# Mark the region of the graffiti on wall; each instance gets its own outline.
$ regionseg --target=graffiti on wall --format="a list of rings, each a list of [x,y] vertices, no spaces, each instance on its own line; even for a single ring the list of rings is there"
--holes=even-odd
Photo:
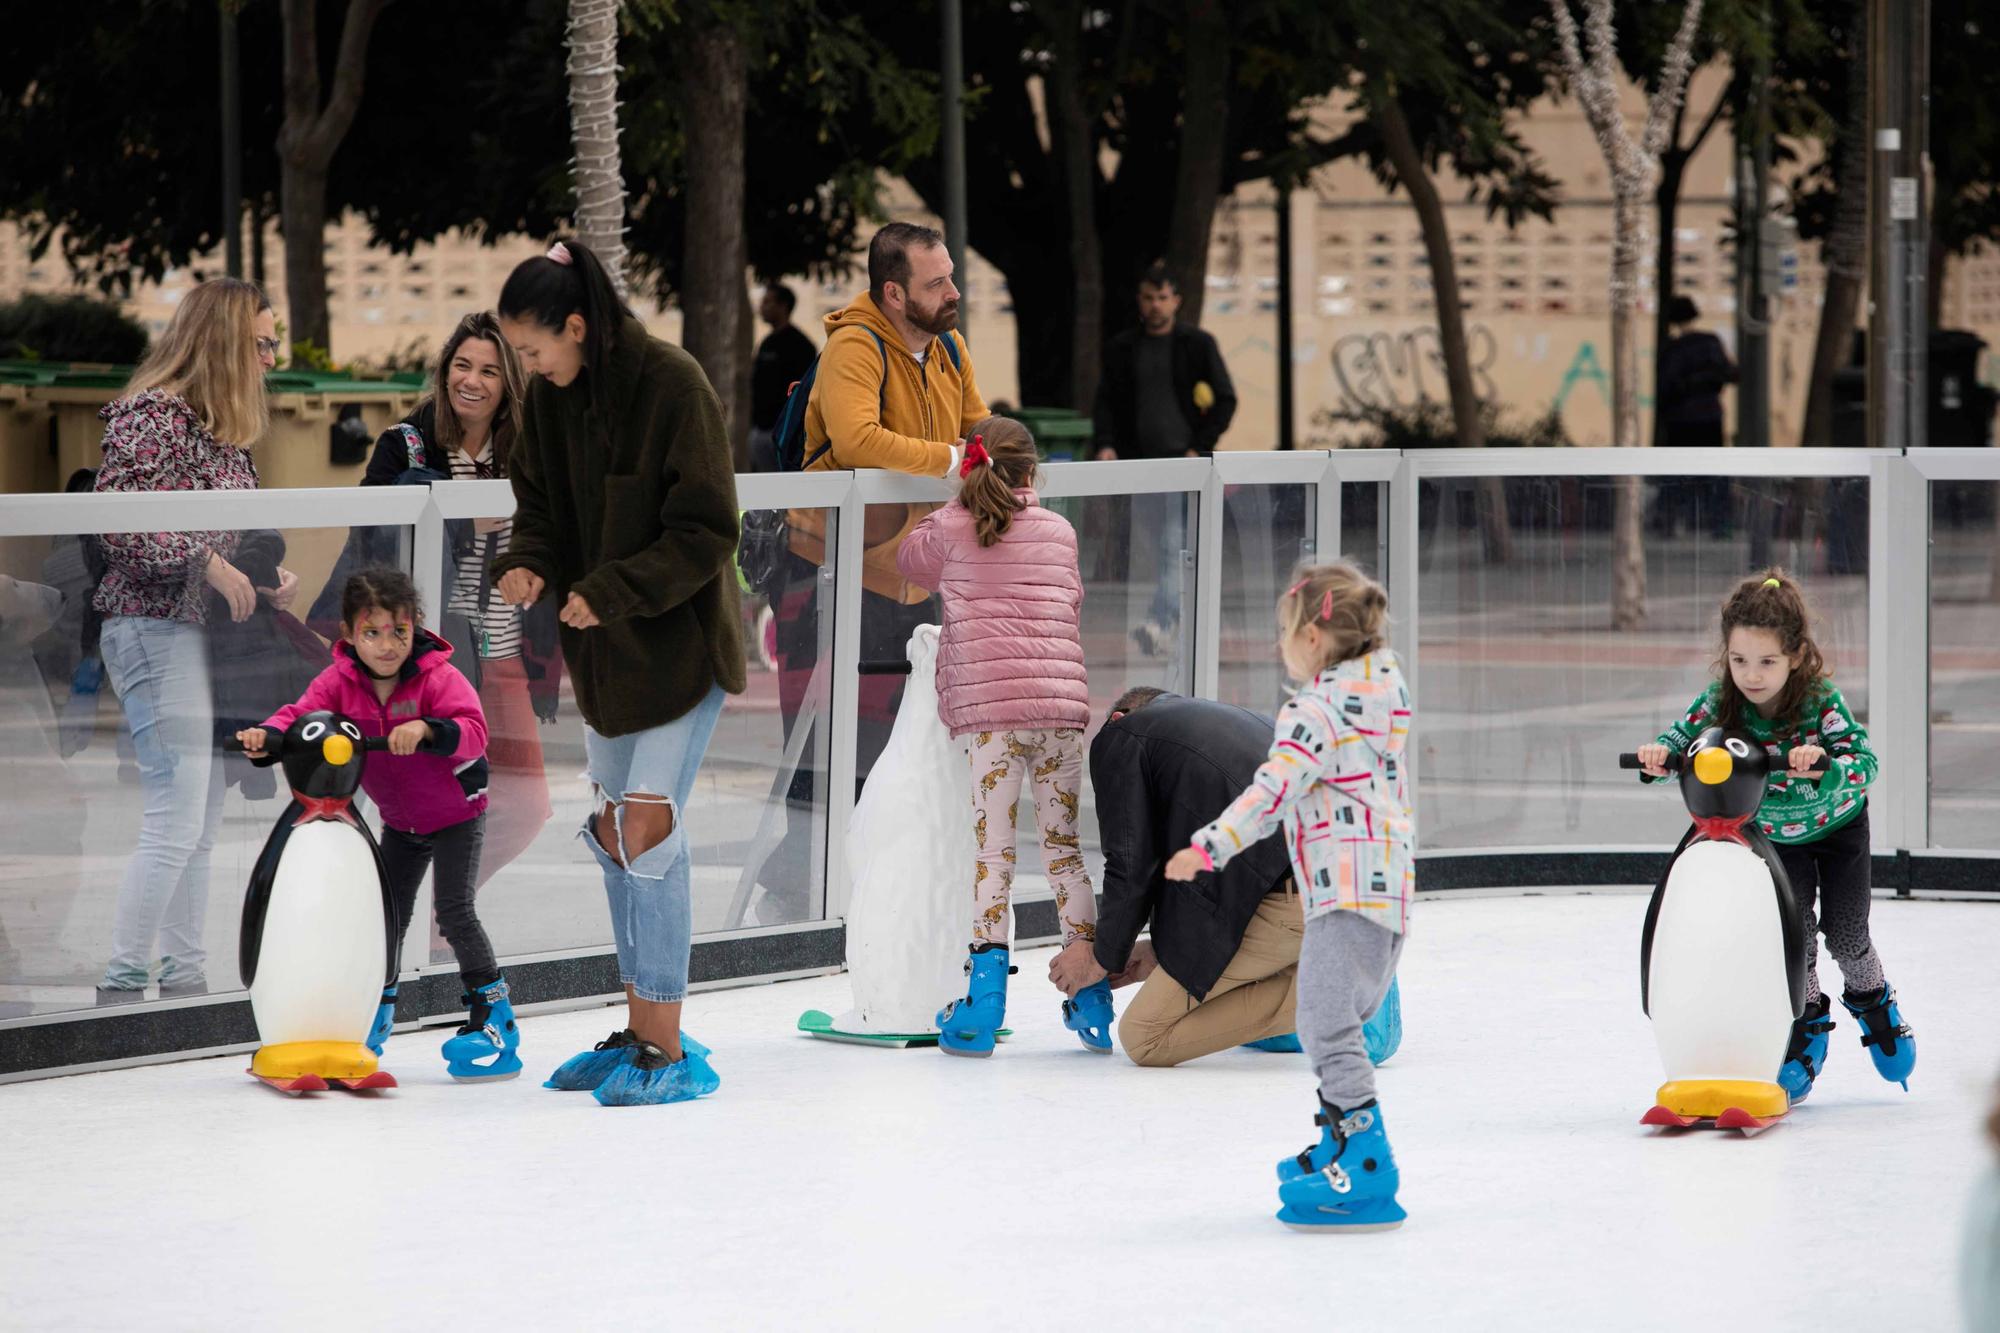
[[[1344,335],[1333,344],[1332,364],[1337,396],[1332,415],[1351,419],[1379,412],[1406,412],[1428,403],[1448,404],[1449,392],[1439,330],[1434,325],[1398,332],[1360,332]],[[1467,327],[1467,347],[1476,398],[1483,403],[1495,402],[1500,395],[1491,373],[1498,356],[1498,342],[1488,326],[1476,322]]]

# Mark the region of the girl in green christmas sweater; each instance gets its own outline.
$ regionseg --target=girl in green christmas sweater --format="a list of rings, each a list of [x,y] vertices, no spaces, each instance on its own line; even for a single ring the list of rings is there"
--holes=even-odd
[[[1846,983],[1841,1002],[1861,1028],[1861,1040],[1883,1077],[1906,1085],[1916,1051],[1869,935],[1870,845],[1865,791],[1879,769],[1865,733],[1824,668],[1823,656],[1810,635],[1810,614],[1798,585],[1780,570],[1741,583],[1724,603],[1721,616],[1722,650],[1717,677],[1676,724],[1637,752],[1648,779],[1665,778],[1670,756],[1683,753],[1705,729],[1718,726],[1756,738],[1770,757],[1770,778],[1756,821],[1775,846],[1804,918],[1808,943],[1806,1012],[1796,1021],[1779,1081],[1794,1103],[1805,1098],[1824,1063],[1833,1024],[1817,975],[1818,933],[1822,933]]]

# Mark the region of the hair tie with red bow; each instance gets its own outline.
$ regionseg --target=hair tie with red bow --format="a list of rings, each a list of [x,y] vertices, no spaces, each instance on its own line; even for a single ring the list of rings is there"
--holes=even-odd
[[[961,479],[968,478],[975,468],[984,465],[991,465],[992,460],[990,455],[983,445],[983,437],[975,434],[966,447],[959,471]]]

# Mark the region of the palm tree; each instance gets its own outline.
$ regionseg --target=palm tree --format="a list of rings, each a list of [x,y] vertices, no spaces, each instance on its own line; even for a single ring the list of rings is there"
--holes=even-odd
[[[622,295],[626,292],[625,201],[619,146],[617,40],[621,0],[569,0],[566,39],[573,147],[573,178],[577,201],[574,222],[578,238],[599,256]]]

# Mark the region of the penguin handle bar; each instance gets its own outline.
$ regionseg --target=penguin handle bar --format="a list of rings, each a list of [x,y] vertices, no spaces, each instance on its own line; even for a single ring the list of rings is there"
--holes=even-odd
[[[1641,770],[1643,766],[1637,754],[1629,752],[1618,755],[1619,768],[1626,770]],[[1684,768],[1685,754],[1671,752],[1662,766],[1670,773],[1679,773]],[[1789,775],[1811,779],[1818,779],[1824,777],[1826,770],[1822,769],[1800,774]]]
[[[363,738],[360,748],[366,751],[385,752],[389,749],[388,740],[386,736]],[[227,753],[241,754],[245,751],[242,742],[233,736],[223,738],[220,748]],[[265,754],[275,757],[281,757],[285,746],[284,737],[281,735],[273,739]]]

